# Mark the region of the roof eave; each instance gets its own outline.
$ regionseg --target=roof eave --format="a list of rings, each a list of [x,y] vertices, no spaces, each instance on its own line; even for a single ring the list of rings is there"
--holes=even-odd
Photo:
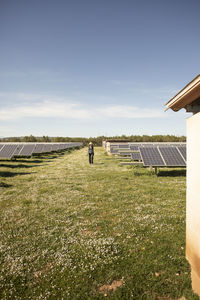
[[[178,111],[183,108],[186,108],[187,106],[188,105],[200,98],[200,75],[199,75],[194,79],[187,85],[177,94],[170,100],[165,104],[167,106],[166,110],[171,109],[174,111]]]

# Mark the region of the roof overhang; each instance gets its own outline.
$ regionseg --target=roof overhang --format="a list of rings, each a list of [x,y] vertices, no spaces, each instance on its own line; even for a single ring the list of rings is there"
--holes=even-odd
[[[183,108],[184,108],[188,111],[192,111],[188,108],[190,107],[194,104],[196,104],[194,102],[198,103],[199,109],[200,112],[199,98],[200,100],[200,74],[197,76],[189,83],[179,92],[170,100],[165,104],[167,111],[170,107],[173,111],[178,111]]]

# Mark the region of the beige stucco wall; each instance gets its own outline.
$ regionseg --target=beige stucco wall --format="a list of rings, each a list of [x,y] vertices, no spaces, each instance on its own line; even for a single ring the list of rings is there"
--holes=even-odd
[[[200,113],[198,113],[187,119],[187,189],[186,212],[186,256],[190,263],[191,267],[192,283],[194,291],[200,295]]]

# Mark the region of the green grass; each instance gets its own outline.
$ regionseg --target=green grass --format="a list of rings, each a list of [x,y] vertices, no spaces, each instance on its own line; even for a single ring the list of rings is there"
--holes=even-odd
[[[42,157],[12,161],[0,161],[0,299],[145,299],[177,299],[183,296],[187,299],[199,299],[192,293],[190,277],[190,269],[185,257],[185,170],[171,169],[161,169],[158,177],[148,170],[140,167],[120,166],[118,161],[112,157],[108,157],[101,148],[95,148],[95,165],[88,165],[87,148],[64,154],[50,154]]]

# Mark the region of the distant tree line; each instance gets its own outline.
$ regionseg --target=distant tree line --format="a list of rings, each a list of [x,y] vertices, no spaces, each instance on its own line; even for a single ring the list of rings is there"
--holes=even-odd
[[[119,142],[186,142],[186,137],[184,136],[166,135],[151,135],[153,136],[145,135],[134,135],[128,136],[124,135],[120,136],[102,136],[86,138],[82,137],[51,137],[47,136],[37,137],[31,135],[29,136],[19,137],[15,137],[1,138],[0,141],[3,142],[83,142],[84,145],[88,145],[89,141],[93,142],[93,144],[97,146],[101,146],[103,140]]]

